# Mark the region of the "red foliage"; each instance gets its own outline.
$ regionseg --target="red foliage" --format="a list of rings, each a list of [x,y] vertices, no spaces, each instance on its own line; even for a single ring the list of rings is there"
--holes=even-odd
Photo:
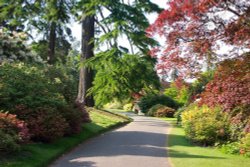
[[[245,106],[250,104],[250,91],[249,93],[250,87],[250,55],[246,55],[244,58],[238,59],[228,60],[221,63],[216,72],[214,78],[206,87],[205,92],[203,92],[201,96],[202,98],[200,102],[209,106],[214,106],[218,105],[222,106],[225,111],[230,111],[237,106]]]
[[[234,45],[235,48],[250,48],[250,26],[249,22],[250,8],[250,1],[246,0],[170,0],[167,4],[167,8],[159,15],[157,19],[147,30],[150,37],[157,34],[165,38],[165,46],[157,53],[161,55],[158,67],[159,71],[167,72],[174,67],[178,69],[179,73],[192,74],[198,72],[206,61],[208,67],[213,63],[229,57],[228,55],[219,56],[213,52],[219,48],[218,42]],[[154,56],[156,55],[156,50],[153,50]]]
[[[27,126],[29,129],[31,135],[31,139],[35,141],[50,142],[55,140],[61,137],[66,134],[67,130],[70,128],[68,123],[61,113],[56,110],[52,108],[47,107],[32,109],[30,109],[24,106],[20,105],[18,105],[17,107],[16,105],[15,113],[17,113],[18,117],[21,118],[27,122]]]
[[[25,142],[29,140],[30,134],[29,136],[29,131],[25,122],[20,120],[16,118],[16,115],[5,113],[0,113],[0,129],[4,131],[5,133],[13,135],[13,133],[18,135],[20,139],[20,142]]]

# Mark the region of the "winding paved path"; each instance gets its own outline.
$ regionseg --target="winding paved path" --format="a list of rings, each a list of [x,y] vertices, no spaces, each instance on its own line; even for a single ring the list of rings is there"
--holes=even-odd
[[[85,142],[69,153],[60,158],[49,167],[170,167],[167,157],[167,149],[166,151],[168,124],[163,121],[154,118],[146,117],[142,116],[130,115],[134,120],[133,122],[123,127],[104,134],[89,140]]]

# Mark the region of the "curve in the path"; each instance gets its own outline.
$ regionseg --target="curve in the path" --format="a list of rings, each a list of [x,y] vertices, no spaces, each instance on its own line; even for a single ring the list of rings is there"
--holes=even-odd
[[[132,117],[134,120],[133,122],[123,127],[107,133],[92,139],[82,144],[72,151],[55,161],[50,167],[170,167],[169,163],[168,163],[166,146],[167,142],[167,138],[168,124],[165,122],[158,119],[141,116],[137,116],[133,115]]]

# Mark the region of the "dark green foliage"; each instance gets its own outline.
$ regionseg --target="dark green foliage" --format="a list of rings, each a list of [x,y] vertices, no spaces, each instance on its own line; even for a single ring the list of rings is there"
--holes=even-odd
[[[18,143],[18,135],[16,134],[11,134],[11,135],[7,133],[6,133],[0,129],[0,156],[3,152],[4,154],[8,153],[12,153],[20,150],[20,145]]]
[[[178,108],[178,104],[171,98],[167,96],[163,95],[156,95],[150,94],[148,95],[147,95],[141,98],[139,103],[138,104],[142,112],[147,113],[149,109],[153,106],[157,104],[161,104],[171,108],[176,109]]]
[[[13,64],[9,65],[5,64],[0,67],[0,81],[1,85],[0,90],[0,103],[1,109],[9,110],[13,109],[17,105],[21,104],[31,108],[41,107],[46,106],[55,107],[66,104],[66,102],[61,94],[57,91],[58,89],[55,84],[51,83],[47,78],[41,67],[21,64]]]
[[[78,76],[79,76],[78,71],[75,67],[68,62],[67,64],[58,63],[52,66],[48,66],[46,70],[45,68],[45,76],[49,81],[51,83],[56,87],[56,91],[62,95],[67,103],[69,104],[73,104],[75,100],[77,94]]]

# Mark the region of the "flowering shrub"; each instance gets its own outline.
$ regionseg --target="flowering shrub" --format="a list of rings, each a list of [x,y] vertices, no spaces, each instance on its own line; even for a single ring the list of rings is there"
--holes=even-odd
[[[4,61],[14,61],[18,60],[23,61],[38,62],[42,62],[41,58],[36,55],[30,51],[30,50],[25,44],[25,40],[27,40],[27,36],[25,33],[21,32],[12,32],[4,29],[0,29],[0,63]]]
[[[16,118],[16,116],[11,114],[6,113],[2,113],[0,111],[0,152],[9,153],[16,151],[18,151],[20,148],[19,144],[24,142],[28,141],[30,136],[29,133],[28,129],[24,121],[22,121]]]
[[[19,142],[23,142],[28,141],[30,136],[29,135],[29,131],[25,122],[20,120],[16,118],[16,115],[5,113],[1,113],[0,111],[0,129],[4,132],[11,135],[17,135],[19,139]]]
[[[71,106],[65,106],[58,108],[58,110],[63,117],[69,125],[68,128],[65,133],[68,135],[79,133],[81,130],[84,118],[84,112],[75,108]]]
[[[24,106],[20,105],[16,107],[15,112],[16,113],[17,113],[19,118],[21,118],[27,122],[27,125],[30,131],[31,137],[31,139],[35,141],[50,142],[55,140],[63,136],[68,130],[70,128],[68,123],[65,118],[64,118],[60,112],[53,108],[45,107],[41,107],[34,109],[30,109]]]
[[[210,108],[206,106],[199,107],[195,105],[185,109],[187,110],[182,113],[182,123],[187,137],[193,141],[204,145],[212,145],[216,142],[224,141],[228,139],[230,133],[229,128],[229,124],[228,115],[225,113],[221,112],[220,108]]]

